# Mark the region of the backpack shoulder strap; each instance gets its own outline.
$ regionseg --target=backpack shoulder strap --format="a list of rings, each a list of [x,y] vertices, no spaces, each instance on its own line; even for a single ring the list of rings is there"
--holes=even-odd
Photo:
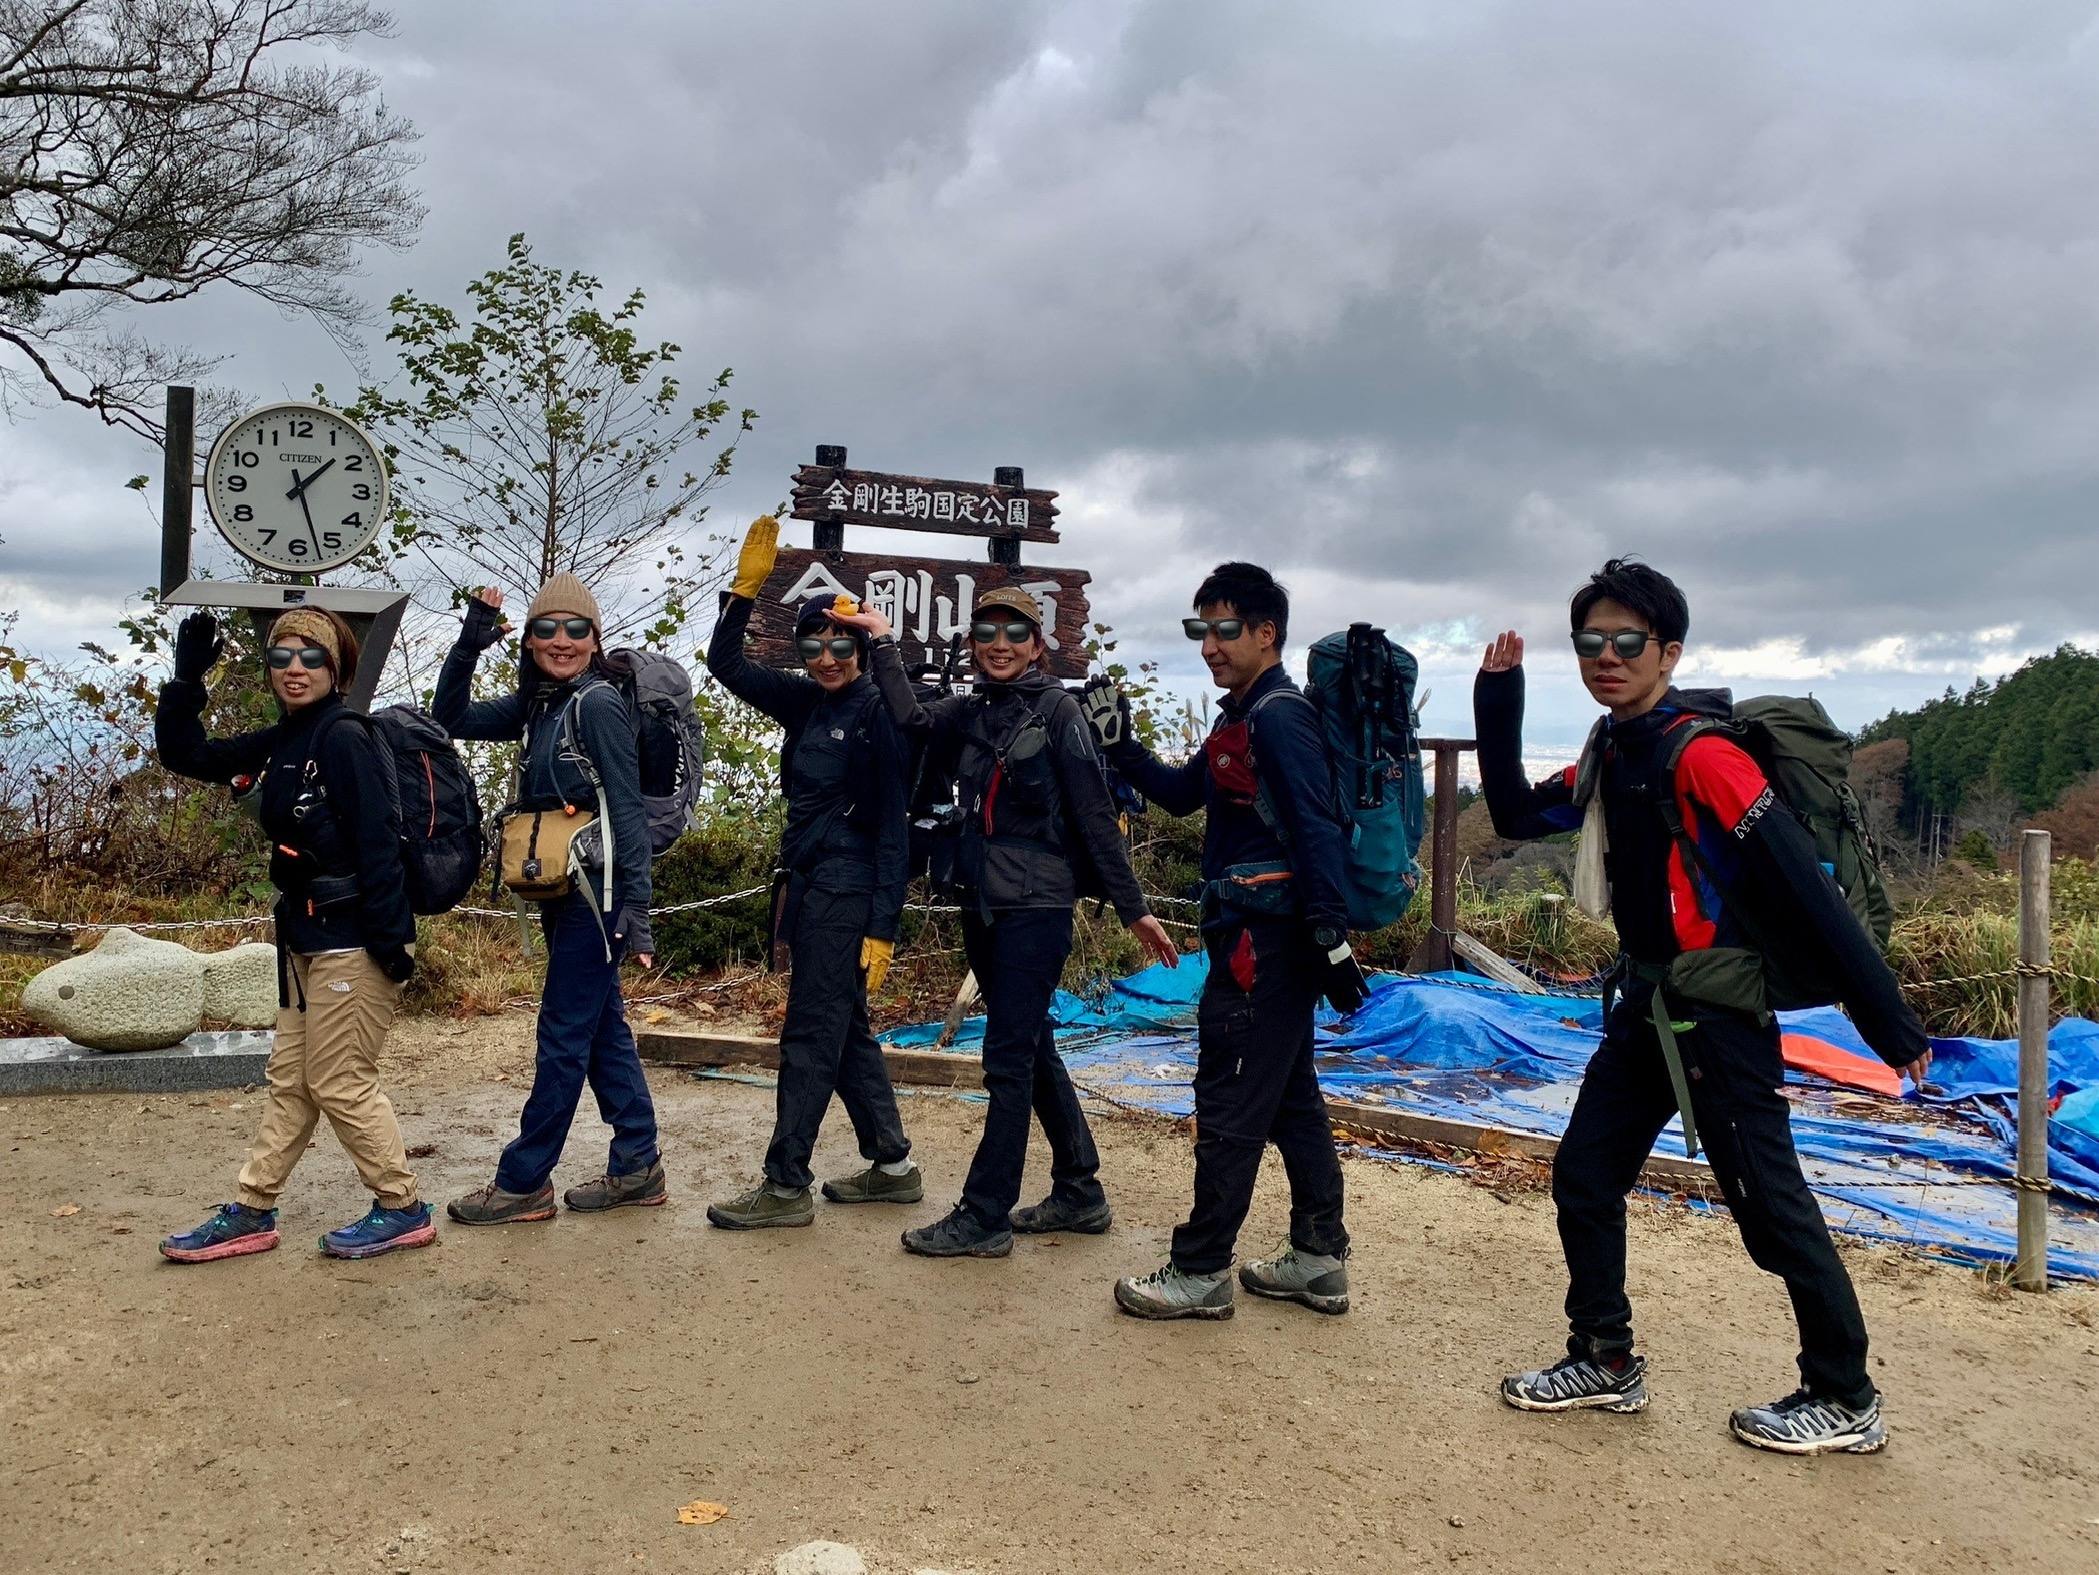
[[[1291,835],[1287,823],[1277,809],[1260,774],[1257,752],[1254,756],[1255,807],[1264,824],[1287,851],[1291,841]],[[1317,717],[1319,708],[1309,695],[1292,685],[1272,690],[1255,701],[1246,714],[1250,751],[1256,742],[1254,720],[1270,703],[1282,698],[1294,698],[1306,705]]]

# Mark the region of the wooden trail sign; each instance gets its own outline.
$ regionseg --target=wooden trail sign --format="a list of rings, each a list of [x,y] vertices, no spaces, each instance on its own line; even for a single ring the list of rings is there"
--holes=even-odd
[[[1057,678],[1085,678],[1089,609],[1084,590],[1091,577],[1086,570],[785,548],[758,596],[747,637],[751,659],[769,667],[798,668],[802,663],[794,644],[793,627],[799,610],[812,596],[847,594],[881,611],[891,620],[905,664],[943,661],[956,632],[967,634],[977,598],[994,589],[1018,585],[1043,605],[1048,654],[1045,665]]]
[[[896,529],[1001,538],[1045,544],[1057,544],[1055,492],[1020,487],[851,470],[838,466],[803,466],[794,477],[792,517],[828,525],[851,524]]]

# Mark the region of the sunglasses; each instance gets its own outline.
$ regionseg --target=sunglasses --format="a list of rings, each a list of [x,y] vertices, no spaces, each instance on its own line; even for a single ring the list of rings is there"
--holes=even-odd
[[[320,670],[328,664],[328,654],[324,649],[312,646],[293,648],[281,646],[270,646],[266,652],[267,665],[272,669],[281,671],[290,669],[296,661],[309,670]]]
[[[797,640],[797,647],[803,659],[810,662],[820,659],[826,651],[837,660],[844,661],[856,655],[859,648],[857,639],[851,637],[804,637]]]
[[[1234,641],[1241,637],[1246,627],[1246,619],[1239,617],[1231,617],[1212,619],[1190,617],[1183,620],[1183,629],[1187,638],[1194,641],[1202,641],[1213,630],[1221,641]]]
[[[590,619],[582,617],[557,618],[551,617],[538,617],[530,620],[526,626],[527,631],[533,638],[544,641],[554,639],[559,632],[565,632],[571,640],[581,641],[593,632],[593,625]]]
[[[1585,629],[1571,632],[1571,640],[1577,656],[1585,661],[1600,658],[1607,644],[1623,659],[1629,661],[1637,659],[1651,641],[1660,643],[1660,636],[1635,630],[1622,630],[1609,634],[1600,631]]]
[[[979,621],[972,623],[971,636],[976,643],[987,644],[995,643],[1002,635],[1009,643],[1018,645],[1033,637],[1037,628],[1030,622],[1020,620],[1009,622]]]

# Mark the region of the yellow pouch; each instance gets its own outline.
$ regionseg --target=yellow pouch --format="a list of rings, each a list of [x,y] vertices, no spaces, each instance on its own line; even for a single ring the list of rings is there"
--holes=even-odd
[[[502,819],[499,835],[499,874],[504,887],[525,898],[544,901],[567,896],[573,889],[571,847],[576,837],[598,819],[594,813],[570,805],[550,810],[515,810]]]

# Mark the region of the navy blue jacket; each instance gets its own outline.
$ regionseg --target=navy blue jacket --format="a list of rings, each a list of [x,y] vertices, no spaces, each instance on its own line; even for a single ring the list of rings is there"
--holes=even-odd
[[[1260,708],[1251,725],[1254,770],[1291,839],[1287,850],[1254,805],[1240,803],[1217,788],[1201,750],[1179,767],[1162,764],[1132,736],[1109,756],[1131,785],[1157,806],[1178,817],[1207,810],[1201,871],[1205,880],[1217,880],[1234,864],[1283,861],[1290,863],[1299,910],[1309,925],[1347,933],[1347,828],[1335,806],[1330,762],[1322,731],[1310,703],[1288,697],[1302,693],[1279,664],[1257,678],[1243,701],[1225,697],[1212,731],[1239,721],[1271,693],[1282,696]]]

